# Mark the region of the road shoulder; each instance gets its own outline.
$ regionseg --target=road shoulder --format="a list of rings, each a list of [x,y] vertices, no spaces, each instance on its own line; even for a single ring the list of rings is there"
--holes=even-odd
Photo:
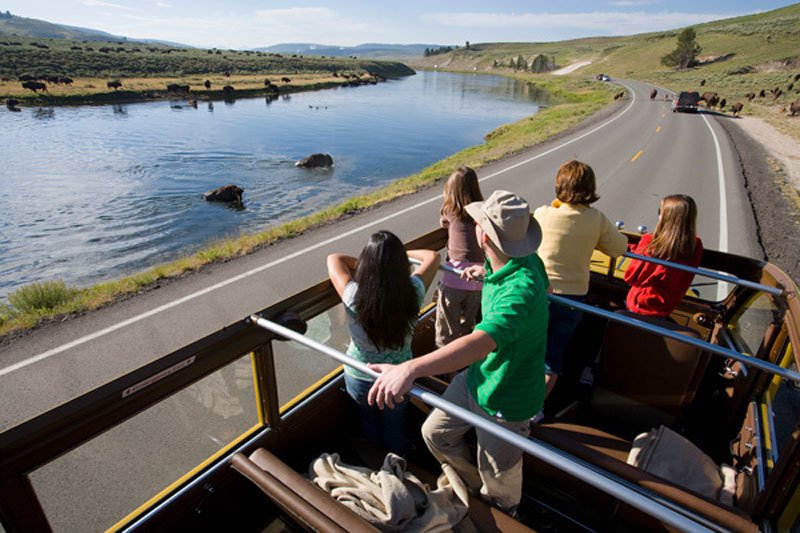
[[[800,194],[787,168],[781,163],[782,156],[753,137],[761,129],[751,131],[737,120],[719,120],[735,146],[744,179],[744,185],[750,200],[756,222],[759,243],[767,259],[782,269],[795,281],[800,280]]]

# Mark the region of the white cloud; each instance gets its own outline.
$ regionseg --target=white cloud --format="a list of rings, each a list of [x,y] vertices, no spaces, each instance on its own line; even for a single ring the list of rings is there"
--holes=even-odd
[[[171,4],[164,2],[159,2],[161,1],[157,2],[156,1],[156,6],[160,8],[171,8],[172,6]]]
[[[628,7],[646,5],[650,5],[660,3],[659,0],[617,0],[609,2],[609,4],[614,6],[621,7]]]
[[[497,13],[455,12],[429,13],[422,15],[421,19],[424,24],[475,29],[536,29],[540,30],[563,29],[574,29],[615,35],[644,32],[686,26],[739,15],[734,14],[665,12],[655,13],[610,11],[604,12],[561,13]]]
[[[133,8],[123,5],[105,1],[103,0],[83,0],[83,4],[87,6],[94,7],[99,7],[112,8],[131,11]]]

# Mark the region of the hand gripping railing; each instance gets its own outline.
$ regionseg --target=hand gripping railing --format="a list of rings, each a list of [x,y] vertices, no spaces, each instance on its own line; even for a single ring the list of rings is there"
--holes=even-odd
[[[623,323],[634,327],[697,347],[701,349],[777,375],[800,384],[800,373],[787,369],[775,364],[750,356],[698,339],[640,320],[599,308],[554,294],[548,294],[547,298],[552,302],[562,305],[570,306],[585,312],[599,316],[614,321]],[[438,268],[460,275],[463,271],[449,265],[443,264]],[[652,258],[630,254],[638,259],[652,260]],[[663,261],[671,266],[679,266],[685,269],[692,268]]]
[[[724,531],[724,528],[697,514],[653,493],[592,466],[586,462],[570,456],[550,446],[521,436],[448,401],[419,386],[412,386],[409,394],[432,406],[437,408],[499,438],[538,459],[652,516],[665,523],[682,531]],[[365,364],[334,349],[269,320],[254,315],[249,318],[256,325],[280,336],[300,343],[375,378],[379,375]]]

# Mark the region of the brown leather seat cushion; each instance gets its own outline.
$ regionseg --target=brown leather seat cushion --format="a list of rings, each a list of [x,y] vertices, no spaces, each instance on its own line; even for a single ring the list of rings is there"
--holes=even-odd
[[[603,413],[647,428],[671,424],[693,400],[709,358],[698,348],[685,343],[645,331],[631,325],[610,321],[605,330],[592,401],[593,408]],[[692,338],[699,338],[699,334],[691,329],[663,319],[645,317],[622,310],[619,314],[656,325]]]
[[[303,523],[314,529],[323,531],[360,532],[374,532],[378,530],[328,494],[292,469],[271,452],[260,447],[248,458],[239,453],[233,455],[231,462],[233,467],[257,485],[277,504]],[[498,531],[514,533],[528,533],[532,530],[507,514],[489,505],[481,499],[470,496],[469,509],[469,517],[479,531]]]
[[[327,493],[300,475],[269,451],[261,448],[252,453],[249,458],[239,453],[234,454],[231,461],[232,466],[251,480],[278,505],[302,523],[315,530],[322,531],[373,533],[378,531],[345,506],[340,504]]]
[[[690,492],[678,486],[630,465],[626,461],[631,444],[626,440],[592,427],[576,424],[557,423],[553,424],[532,426],[531,437],[553,445],[576,457],[587,461],[620,477],[668,498],[708,518],[732,531],[754,533],[759,530],[746,514],[737,509],[724,507],[717,502]]]

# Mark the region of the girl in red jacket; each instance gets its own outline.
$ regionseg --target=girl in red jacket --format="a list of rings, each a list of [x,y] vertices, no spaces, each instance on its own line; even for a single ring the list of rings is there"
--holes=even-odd
[[[659,220],[653,233],[644,235],[632,251],[637,254],[662,259],[695,267],[699,265],[702,254],[702,242],[696,235],[696,225],[697,209],[695,202],[690,196],[680,194],[667,196],[662,199],[659,212]],[[631,287],[627,296],[626,303],[628,310],[647,316],[668,317],[681,301],[695,275],[691,273],[638,260],[632,260],[623,278]]]

